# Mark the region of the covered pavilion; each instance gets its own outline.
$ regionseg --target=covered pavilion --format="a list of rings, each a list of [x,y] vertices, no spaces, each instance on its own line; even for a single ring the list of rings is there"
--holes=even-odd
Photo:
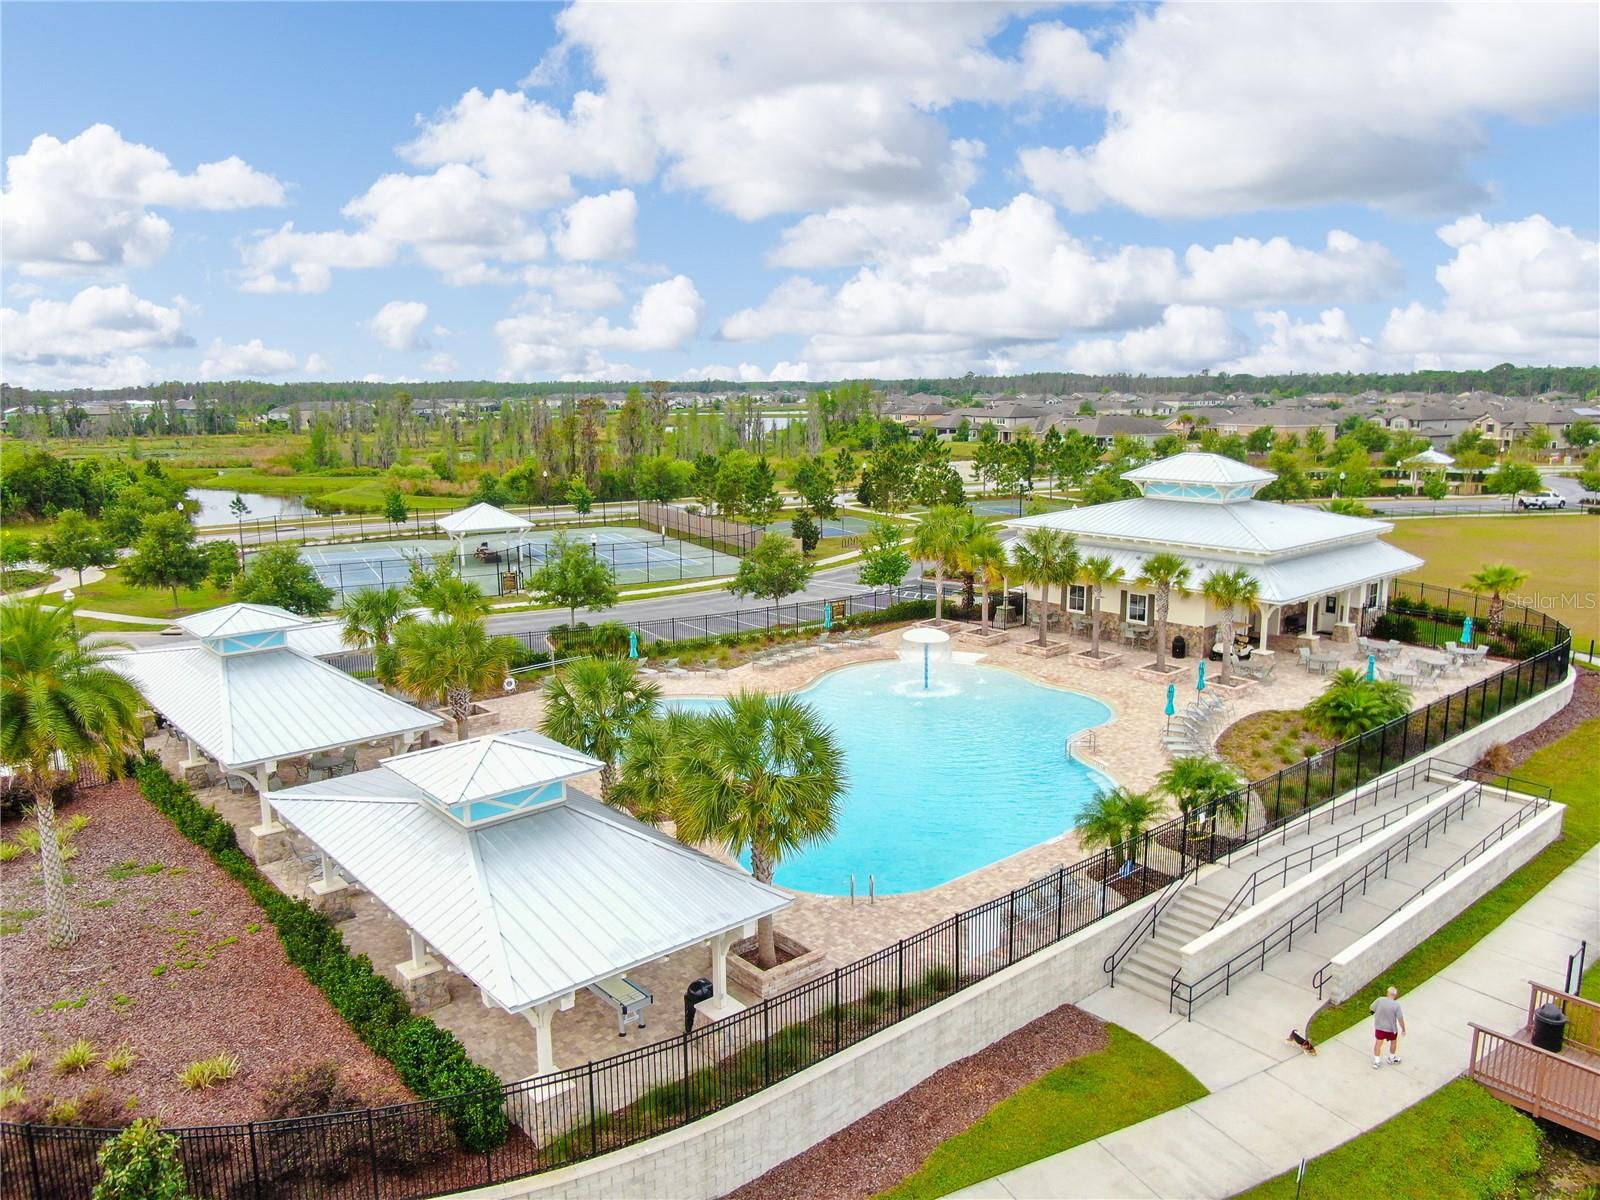
[[[278,817],[313,843],[323,858],[323,881],[338,889],[336,870],[355,880],[408,927],[411,958],[395,967],[413,1005],[423,1009],[446,1001],[445,962],[476,986],[485,1005],[523,1015],[534,1029],[538,1076],[556,1071],[554,1021],[585,988],[617,1004],[617,996],[649,1001],[624,975],[675,952],[704,943],[711,948],[713,994],[700,1011],[717,1018],[743,1007],[728,994],[726,959],[736,940],[752,934],[755,923],[789,905],[791,897],[577,791],[571,781],[600,769],[601,762],[528,730],[513,730],[389,757],[375,769],[275,792],[269,800]]]
[[[488,545],[490,538],[500,539],[499,550],[509,549],[515,539],[533,527],[530,521],[491,504],[479,502],[440,518],[435,523],[438,529],[449,537],[454,545],[458,562],[464,566],[467,555],[467,542],[475,537],[483,540],[478,545]]]
[[[273,818],[267,799],[280,762],[376,742],[388,742],[401,751],[422,732],[443,725],[441,718],[387,694],[288,644],[290,632],[313,622],[275,606],[237,603],[184,617],[176,624],[197,640],[114,656],[110,665],[138,686],[147,703],[187,741],[187,768],[213,761],[224,774],[255,790],[260,800],[260,824],[250,829],[247,847],[261,864],[282,857],[288,850],[287,832]]]

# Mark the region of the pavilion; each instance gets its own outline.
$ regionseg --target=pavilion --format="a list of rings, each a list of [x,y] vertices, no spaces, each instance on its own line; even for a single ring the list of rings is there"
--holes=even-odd
[[[1423,560],[1378,539],[1394,527],[1388,522],[1333,513],[1320,508],[1257,500],[1254,494],[1277,476],[1221,455],[1187,451],[1122,473],[1142,494],[1136,498],[1009,520],[1006,526],[1020,531],[1041,526],[1074,535],[1080,555],[1105,555],[1124,572],[1121,584],[1106,588],[1102,604],[1104,629],[1114,640],[1125,631],[1152,627],[1155,607],[1152,590],[1137,583],[1146,558],[1163,551],[1178,555],[1191,567],[1188,591],[1171,597],[1168,636],[1183,636],[1191,654],[1209,651],[1222,614],[1199,593],[1200,584],[1213,570],[1243,567],[1259,581],[1259,600],[1240,626],[1265,650],[1271,634],[1328,634],[1338,641],[1354,641],[1367,621],[1387,606],[1392,580],[1417,570]],[[1075,583],[1068,588],[1068,613],[1087,614],[1093,610],[1089,587]]]
[[[716,1018],[743,1007],[727,994],[726,956],[757,920],[788,906],[791,897],[571,788],[571,780],[601,769],[601,762],[528,730],[514,730],[386,758],[377,768],[273,793],[269,801],[279,817],[314,843],[323,857],[323,880],[338,888],[335,869],[359,883],[408,927],[412,958],[396,966],[404,990],[419,1009],[448,1001],[444,961],[478,987],[484,1004],[522,1014],[534,1028],[538,1075],[557,1071],[552,1028],[556,1013],[573,1008],[578,990],[628,991],[624,973],[696,944],[708,943],[712,953],[713,997],[700,1010]]]
[[[1409,482],[1414,490],[1419,484],[1419,477],[1422,472],[1427,471],[1443,470],[1447,472],[1454,466],[1456,461],[1452,456],[1430,447],[1402,462],[1401,467],[1409,472]]]
[[[491,537],[500,539],[500,550],[508,549],[515,538],[527,532],[533,526],[530,521],[488,503],[476,503],[440,518],[435,523],[438,529],[449,537],[454,545],[458,562],[465,565],[468,539],[479,538],[486,544]]]
[[[313,622],[275,606],[237,603],[187,616],[176,623],[196,641],[116,655],[110,664],[138,686],[147,703],[186,739],[190,768],[212,759],[223,773],[255,789],[260,799],[260,824],[251,829],[249,847],[259,863],[271,862],[288,851],[286,831],[273,820],[267,797],[279,762],[375,742],[388,742],[400,751],[422,732],[443,725],[441,718],[387,694],[288,644],[289,632]]]

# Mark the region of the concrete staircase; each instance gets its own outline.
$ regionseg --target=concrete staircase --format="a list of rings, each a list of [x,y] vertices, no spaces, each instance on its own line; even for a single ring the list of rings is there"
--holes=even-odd
[[[1185,885],[1171,900],[1158,917],[1154,934],[1143,941],[1123,962],[1116,972],[1113,983],[1119,988],[1126,987],[1166,1003],[1169,993],[1171,980],[1179,965],[1178,948],[1209,930],[1227,903],[1228,895],[1194,885]]]

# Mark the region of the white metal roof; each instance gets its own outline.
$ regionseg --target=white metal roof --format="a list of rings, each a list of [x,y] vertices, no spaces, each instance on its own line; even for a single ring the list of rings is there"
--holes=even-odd
[[[1249,499],[1229,504],[1195,504],[1182,501],[1143,497],[1007,520],[1006,526],[1021,529],[1040,525],[1083,537],[1131,541],[1168,547],[1177,552],[1234,551],[1250,554],[1275,555],[1350,540],[1368,539],[1393,528],[1386,522],[1331,513],[1319,509]]]
[[[632,818],[582,796],[496,824],[464,828],[435,809],[414,786],[387,767],[269,794],[281,819],[300,830],[441,955],[501,1005],[514,1011],[566,994],[778,911],[790,903],[790,896],[685,846]]]
[[[1438,465],[1442,466],[1454,464],[1456,460],[1451,456],[1435,449],[1429,448],[1407,459],[1403,465],[1419,464]]]
[[[477,503],[438,519],[435,525],[445,533],[466,535],[482,533],[500,533],[521,531],[531,528],[531,522],[488,503]]]
[[[539,786],[601,770],[603,762],[526,729],[517,731],[486,735],[384,759],[382,765],[446,807],[497,797],[518,789]]]
[[[175,622],[178,627],[198,638],[213,638],[287,629],[311,623],[308,618],[295,614],[281,607],[239,602],[193,614]]]
[[[1219,454],[1188,451],[1149,463],[1123,473],[1121,477],[1133,483],[1166,482],[1185,484],[1214,484],[1231,485],[1255,483],[1265,484],[1275,479],[1276,475]]]
[[[196,643],[117,655],[109,663],[138,686],[148,703],[217,761],[228,767],[241,767],[437,727],[442,719],[366,685],[330,665],[287,648],[223,657]]]
[[[1423,565],[1423,561],[1384,542],[1374,540],[1286,558],[1242,563],[1238,558],[1219,555],[1183,555],[1191,570],[1189,591],[1197,591],[1205,577],[1216,569],[1230,569],[1243,565],[1260,583],[1260,601],[1270,605],[1289,604],[1364,584],[1374,580],[1408,574]],[[1098,549],[1124,571],[1124,580],[1118,587],[1137,592],[1136,581],[1149,552],[1122,548]],[[1108,608],[1113,606],[1113,599],[1106,600]]]

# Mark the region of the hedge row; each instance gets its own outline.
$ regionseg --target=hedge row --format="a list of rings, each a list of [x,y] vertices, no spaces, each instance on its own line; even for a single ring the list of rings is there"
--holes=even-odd
[[[238,847],[233,827],[213,810],[200,804],[187,785],[173,779],[152,755],[133,768],[142,793],[188,840],[206,850],[219,866],[246,889],[276,929],[289,959],[319,988],[365,1044],[394,1064],[403,1083],[419,1097],[439,1100],[463,1148],[484,1153],[504,1143],[508,1133],[499,1078],[490,1070],[472,1061],[457,1038],[428,1018],[413,1016],[400,989],[375,971],[367,955],[351,955],[334,923],[303,901],[285,897]]]

